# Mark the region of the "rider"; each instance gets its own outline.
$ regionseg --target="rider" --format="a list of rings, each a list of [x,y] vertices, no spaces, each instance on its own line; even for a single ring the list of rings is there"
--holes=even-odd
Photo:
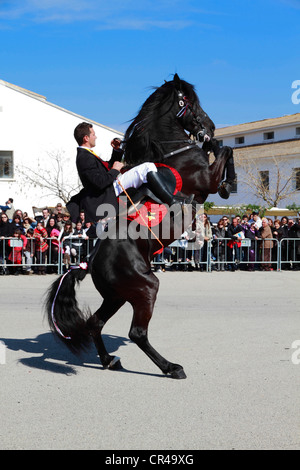
[[[187,198],[172,195],[166,186],[165,181],[158,171],[154,163],[150,162],[146,162],[131,169],[122,174],[120,172],[124,165],[121,161],[123,152],[120,148],[120,140],[114,139],[111,144],[113,148],[112,156],[109,162],[104,161],[91,150],[95,147],[97,138],[92,125],[83,121],[74,129],[74,136],[78,144],[76,164],[78,172],[83,188],[78,195],[72,197],[67,206],[73,220],[77,218],[80,209],[84,210],[89,221],[98,222],[96,214],[97,208],[102,204],[112,204],[116,211],[118,206],[117,197],[125,190],[131,187],[137,188],[146,182],[151,191],[164,203],[170,206],[177,203],[181,204],[190,203],[193,197]]]

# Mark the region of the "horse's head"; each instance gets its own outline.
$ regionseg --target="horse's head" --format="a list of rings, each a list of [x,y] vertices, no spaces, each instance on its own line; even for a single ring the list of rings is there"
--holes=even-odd
[[[175,73],[173,82],[174,82],[176,97],[178,105],[178,110],[177,117],[182,127],[195,137],[201,142],[210,141],[214,135],[215,126],[213,122],[200,106],[199,100],[193,86],[179,78]]]
[[[134,119],[126,131],[124,141],[123,147],[125,151],[125,159],[128,164],[137,164],[146,161],[151,161],[158,162],[163,161],[166,152],[162,144],[168,142],[179,140],[185,135],[185,131],[193,135],[201,142],[210,141],[214,135],[215,128],[214,124],[201,107],[197,96],[192,85],[182,80],[175,74],[174,79],[165,83],[159,87],[155,87],[154,93],[145,101],[138,114]],[[174,121],[179,124],[174,126]]]

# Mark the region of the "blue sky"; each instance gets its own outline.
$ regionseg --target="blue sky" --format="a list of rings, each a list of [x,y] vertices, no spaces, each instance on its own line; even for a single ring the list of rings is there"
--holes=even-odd
[[[300,0],[170,0],[88,0],[0,0],[0,79],[4,80],[43,95],[51,102],[91,119],[118,130],[124,130],[151,92],[151,86],[159,86],[176,72],[187,81],[194,84],[202,105],[218,127],[300,112],[300,106],[292,103],[292,82],[300,79]]]

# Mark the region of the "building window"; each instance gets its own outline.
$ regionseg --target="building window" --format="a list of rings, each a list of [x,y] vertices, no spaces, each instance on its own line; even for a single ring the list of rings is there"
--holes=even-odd
[[[294,189],[298,191],[300,191],[300,168],[294,168],[293,171],[293,175]]]
[[[235,140],[235,144],[240,145],[245,143],[245,139],[244,136],[239,136],[241,137],[236,137]]]
[[[269,190],[269,171],[267,170],[265,171],[259,171],[259,174],[262,186],[265,188],[263,189]]]
[[[263,135],[264,140],[270,140],[274,139],[274,132],[265,132]]]
[[[4,179],[13,178],[13,152],[11,151],[0,151],[0,179]]]
[[[299,136],[300,136],[300,127],[296,127],[296,135]]]
[[[221,149],[222,146],[223,148],[223,140],[219,140],[217,141]]]

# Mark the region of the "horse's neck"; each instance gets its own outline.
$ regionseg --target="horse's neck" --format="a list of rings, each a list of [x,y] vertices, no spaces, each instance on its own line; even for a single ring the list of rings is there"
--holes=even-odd
[[[182,141],[182,145],[178,143],[173,145],[178,149],[183,148],[183,151],[177,153],[173,156],[169,156],[164,162],[175,168],[180,172],[185,169],[187,170],[187,175],[189,175],[190,171],[194,172],[200,170],[207,169],[209,165],[209,160],[208,156],[198,145],[190,144],[186,142]],[[185,139],[188,139],[187,135]],[[174,149],[170,150],[173,151]]]
[[[177,123],[169,124],[170,123],[160,125],[159,122],[156,128],[156,130],[153,134],[153,140],[159,141],[164,149],[166,153],[168,153],[174,150],[184,146],[189,138],[183,129]]]

